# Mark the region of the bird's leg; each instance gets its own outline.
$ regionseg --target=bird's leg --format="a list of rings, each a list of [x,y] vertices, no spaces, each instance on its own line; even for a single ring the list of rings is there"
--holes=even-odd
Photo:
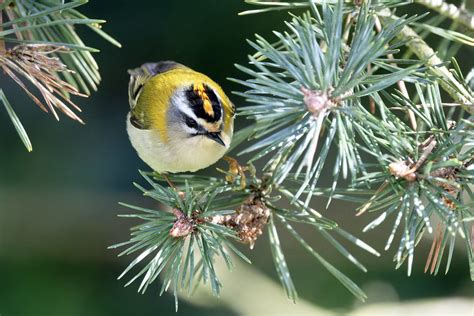
[[[173,183],[166,174],[160,174],[165,180],[168,183],[169,187],[174,188],[172,189],[176,190],[176,188]]]
[[[183,191],[179,191],[175,185],[173,183],[169,177],[165,174],[160,174],[165,180],[172,189],[177,192],[180,198],[184,199],[185,197],[185,193]]]
[[[226,175],[226,181],[232,184],[235,180],[235,178],[238,174],[240,177],[241,188],[244,189],[246,186],[246,178],[245,173],[248,169],[248,167],[244,167],[239,164],[237,160],[229,156],[224,156],[223,159],[229,164],[229,168],[228,172],[232,175]]]

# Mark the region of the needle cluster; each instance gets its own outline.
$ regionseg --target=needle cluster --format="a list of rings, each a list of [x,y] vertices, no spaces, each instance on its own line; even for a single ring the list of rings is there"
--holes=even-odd
[[[98,50],[85,45],[76,31],[76,26],[85,25],[113,44],[119,46],[121,45],[102,30],[100,25],[106,21],[97,19],[90,19],[75,9],[88,2],[83,0],[69,2],[50,0],[1,0],[0,5],[0,66],[4,74],[24,90],[29,97],[45,112],[51,112],[58,121],[57,109],[73,120],[83,123],[77,113],[81,110],[71,98],[72,96],[87,97],[92,90],[96,90],[101,78],[98,70],[98,66],[92,54]],[[0,99],[7,111],[21,139],[29,151],[33,150],[31,142],[24,128],[4,92],[0,90]]]

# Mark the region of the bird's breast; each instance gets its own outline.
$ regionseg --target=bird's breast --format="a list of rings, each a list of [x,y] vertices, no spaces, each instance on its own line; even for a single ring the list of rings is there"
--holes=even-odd
[[[131,143],[137,152],[140,158],[154,170],[158,172],[167,172],[171,173],[191,171],[191,172],[208,167],[220,159],[225,153],[227,148],[204,136],[195,136],[178,139],[170,138],[167,142],[163,142],[158,130],[143,130],[135,128],[127,119],[127,129]],[[227,134],[222,137],[226,144],[230,144],[230,137]]]

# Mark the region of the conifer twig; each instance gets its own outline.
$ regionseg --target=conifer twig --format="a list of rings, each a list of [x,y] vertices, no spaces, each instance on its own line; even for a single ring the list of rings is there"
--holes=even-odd
[[[409,98],[408,90],[407,90],[405,82],[401,80],[397,82],[397,84],[401,93],[407,98]],[[409,109],[408,112],[409,119],[413,130],[417,131],[417,124],[415,116],[413,111]],[[375,20],[375,26],[376,30],[380,33],[382,30],[382,26],[378,17],[376,17]],[[394,54],[390,53],[386,56],[390,59],[394,60],[395,59]],[[392,65],[397,66],[396,63],[392,63]]]
[[[456,6],[443,0],[415,0],[415,2],[419,3],[435,11],[444,16],[448,17],[454,21],[459,23],[463,25],[471,30],[474,30],[474,15],[465,8]]]
[[[433,49],[409,26],[405,25],[397,36],[401,39],[409,39],[407,46],[422,60],[426,60],[426,63],[434,74],[439,76],[444,79],[439,82],[445,91],[457,102],[461,103],[464,109],[470,113],[474,114],[474,96],[464,88],[464,85],[457,80],[444,64],[442,60],[438,57]]]
[[[59,120],[57,109],[73,120],[83,123],[77,113],[81,111],[70,96],[87,97],[90,93],[89,87],[95,90],[100,81],[98,66],[91,53],[98,50],[85,46],[74,25],[86,25],[110,42],[119,46],[117,42],[101,30],[97,29],[104,20],[90,19],[78,12],[75,8],[86,3],[88,1],[73,1],[25,0],[11,1],[0,0],[0,67],[6,76],[14,82],[45,112],[51,112],[54,117]],[[31,151],[31,145],[24,129],[10,104],[3,94],[2,102],[9,105],[8,112],[17,129],[20,137]]]

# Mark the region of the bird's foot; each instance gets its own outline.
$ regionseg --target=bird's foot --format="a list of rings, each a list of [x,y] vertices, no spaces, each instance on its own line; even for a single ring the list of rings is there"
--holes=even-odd
[[[242,189],[245,189],[246,185],[246,178],[245,171],[249,170],[250,169],[246,166],[241,166],[236,159],[233,158],[229,156],[224,156],[223,159],[229,164],[229,168],[228,173],[225,178],[228,183],[234,183],[236,179],[237,176],[240,176],[240,185]]]

